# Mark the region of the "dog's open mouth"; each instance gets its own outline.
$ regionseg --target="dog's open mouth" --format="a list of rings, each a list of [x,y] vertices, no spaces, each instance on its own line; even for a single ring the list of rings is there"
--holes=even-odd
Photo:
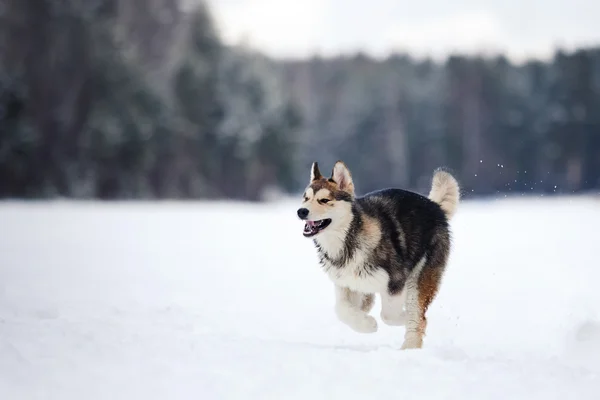
[[[306,223],[304,227],[303,235],[306,237],[311,237],[322,231],[324,229],[330,224],[332,220],[330,219],[322,219],[324,220],[312,221],[306,221]]]

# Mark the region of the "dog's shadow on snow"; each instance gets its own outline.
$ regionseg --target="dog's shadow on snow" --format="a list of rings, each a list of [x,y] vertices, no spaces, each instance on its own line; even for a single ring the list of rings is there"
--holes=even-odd
[[[277,341],[269,341],[270,343],[275,344],[293,347],[308,348],[322,350],[347,351],[366,353],[383,350],[399,350],[401,346],[381,345],[353,344],[321,344],[305,342]]]
[[[401,349],[401,344],[397,343],[396,345],[384,344],[336,344],[316,343],[297,341],[272,339],[270,338],[227,336],[229,335],[219,335],[220,339],[251,342],[259,342],[265,345],[276,346],[280,346],[290,348],[300,348],[332,351],[352,352],[367,353],[381,351],[397,351]]]

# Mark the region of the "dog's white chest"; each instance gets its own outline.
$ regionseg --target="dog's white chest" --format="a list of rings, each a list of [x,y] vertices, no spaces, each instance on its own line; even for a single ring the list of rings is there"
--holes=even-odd
[[[329,278],[337,285],[343,287],[347,287],[355,291],[366,293],[379,293],[387,290],[389,277],[385,270],[378,268],[374,270],[365,267],[365,261],[358,256],[341,268],[336,267],[325,261],[325,269]]]
[[[345,236],[325,235],[318,240],[322,250],[326,252],[329,256],[323,260],[325,270],[330,279],[338,286],[350,288],[352,290],[365,293],[379,293],[387,291],[389,277],[386,271],[380,267],[373,268],[367,264],[370,254],[372,253],[380,239],[380,235],[372,234],[364,235],[361,245],[356,247],[351,257],[341,268],[330,263],[327,258],[335,258],[340,256],[344,250],[344,244]]]

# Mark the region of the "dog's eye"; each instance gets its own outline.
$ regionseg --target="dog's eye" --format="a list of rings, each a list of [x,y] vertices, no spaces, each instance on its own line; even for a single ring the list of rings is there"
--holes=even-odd
[[[329,202],[329,200],[327,199],[322,199],[318,201],[321,202],[319,203],[325,204]]]

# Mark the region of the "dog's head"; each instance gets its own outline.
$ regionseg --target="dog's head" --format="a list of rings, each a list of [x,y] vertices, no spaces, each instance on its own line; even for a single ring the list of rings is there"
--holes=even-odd
[[[317,161],[313,163],[311,168],[310,181],[303,195],[302,205],[297,212],[299,218],[306,221],[303,233],[305,237],[313,237],[328,229],[333,230],[347,224],[352,215],[352,202],[354,199],[354,186],[350,172],[346,166],[342,161],[338,161],[334,167],[330,178],[326,178],[322,176],[319,170]]]

